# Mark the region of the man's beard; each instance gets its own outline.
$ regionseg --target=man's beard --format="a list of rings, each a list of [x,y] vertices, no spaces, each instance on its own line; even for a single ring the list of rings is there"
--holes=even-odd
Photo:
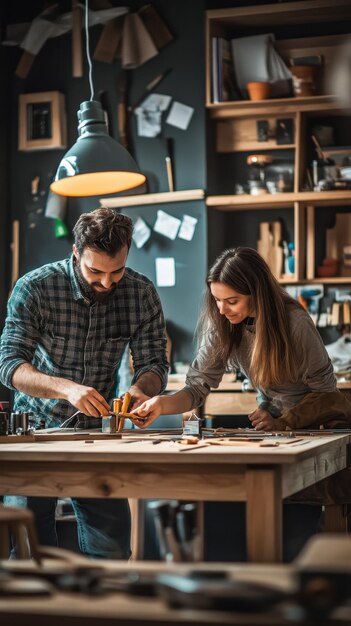
[[[77,278],[80,285],[84,293],[90,300],[94,300],[101,303],[106,303],[111,297],[114,294],[116,287],[115,283],[111,289],[106,292],[106,293],[95,290],[93,286],[95,284],[100,286],[102,285],[98,282],[91,284],[87,281],[83,275],[79,261],[74,258],[74,267]]]

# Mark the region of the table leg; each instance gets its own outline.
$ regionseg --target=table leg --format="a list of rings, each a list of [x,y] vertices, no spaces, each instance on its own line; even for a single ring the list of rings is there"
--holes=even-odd
[[[282,509],[281,476],[280,468],[260,467],[246,468],[246,490],[247,494],[246,511],[247,560],[254,562],[280,562],[282,558]]]
[[[132,555],[130,560],[134,561],[143,559],[144,551],[144,532],[145,510],[145,501],[140,499],[130,498],[129,503],[131,514],[131,521],[132,525],[131,530],[131,545]]]
[[[325,505],[325,513],[324,532],[328,532],[337,533],[339,532],[344,533],[348,533],[348,505],[339,504],[335,505]]]

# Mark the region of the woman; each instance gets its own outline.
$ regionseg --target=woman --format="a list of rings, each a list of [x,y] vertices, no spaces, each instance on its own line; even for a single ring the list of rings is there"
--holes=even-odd
[[[187,373],[186,384],[182,390],[171,395],[157,396],[143,403],[135,412],[144,419],[134,422],[142,428],[146,428],[161,414],[181,413],[202,405],[211,388],[218,386],[228,365],[243,372],[257,391],[258,408],[248,417],[257,430],[282,430],[323,426],[335,428],[350,425],[351,402],[337,390],[332,365],[320,336],[307,312],[277,282],[263,258],[252,248],[239,247],[224,251],[215,262],[209,272],[204,304],[198,327],[199,339],[198,353]]]

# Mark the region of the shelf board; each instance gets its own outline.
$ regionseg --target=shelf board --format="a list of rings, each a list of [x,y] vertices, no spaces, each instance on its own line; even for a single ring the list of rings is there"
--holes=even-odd
[[[224,150],[222,148],[221,150],[217,149],[217,152],[222,153],[254,152],[253,151],[259,152],[263,152],[275,150],[294,150],[297,146],[294,144],[278,144],[272,141],[263,142],[253,141],[251,142],[240,142],[232,148]]]
[[[153,204],[167,203],[183,201],[200,200],[204,198],[205,194],[204,190],[200,189],[195,189],[191,190],[185,190],[170,192],[166,192],[150,194],[142,194],[119,197],[107,198],[100,198],[100,204],[108,208],[119,208],[133,206],[139,206]]]
[[[322,146],[322,150],[323,154],[327,157],[340,156],[346,156],[351,155],[351,146],[345,146],[341,147],[335,146]]]
[[[291,279],[287,277],[283,277],[277,280],[279,283],[284,285],[307,284],[305,285],[314,284],[323,284],[327,285],[338,284],[351,284],[351,277],[342,277],[338,276],[325,278],[318,277],[311,279],[297,279],[292,275]]]
[[[333,95],[321,95],[320,96],[296,97],[269,99],[257,101],[243,100],[232,102],[224,102],[207,104],[211,118],[218,119],[256,115],[263,115],[275,113],[283,114],[288,113],[296,113],[296,111],[305,112],[322,111],[329,112],[333,109],[340,111],[340,104]]]
[[[344,191],[306,192],[271,194],[265,194],[261,196],[254,196],[249,194],[237,195],[231,195],[209,196],[206,199],[206,205],[223,211],[230,210],[239,210],[263,208],[291,208],[294,202],[300,202],[317,206],[327,205],[334,202],[338,205],[351,205],[351,190]]]
[[[317,277],[313,279],[309,279],[305,281],[306,283],[317,284],[351,284],[351,276],[347,276],[343,277],[339,276],[335,276],[333,277],[323,278]]]
[[[285,24],[300,24],[326,22],[327,21],[345,20],[351,17],[351,8],[349,0],[311,0],[306,0],[303,2],[299,1],[274,4],[246,6],[242,6],[237,8],[230,8],[216,9],[207,11],[207,19],[211,21],[222,22],[236,26],[271,26]]]

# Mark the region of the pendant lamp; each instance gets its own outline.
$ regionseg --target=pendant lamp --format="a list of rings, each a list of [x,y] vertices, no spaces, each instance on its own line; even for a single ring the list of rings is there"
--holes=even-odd
[[[92,81],[92,67],[89,50],[88,5],[88,0],[85,1],[85,17],[86,51],[89,67],[89,79],[91,91],[91,99],[81,103],[78,113],[78,138],[76,142],[63,157],[58,167],[54,181],[50,186],[51,191],[59,195],[81,197],[115,193],[136,187],[145,182],[146,178],[141,174],[135,161],[126,149],[109,135],[103,109],[99,101],[94,100],[94,93]]]

